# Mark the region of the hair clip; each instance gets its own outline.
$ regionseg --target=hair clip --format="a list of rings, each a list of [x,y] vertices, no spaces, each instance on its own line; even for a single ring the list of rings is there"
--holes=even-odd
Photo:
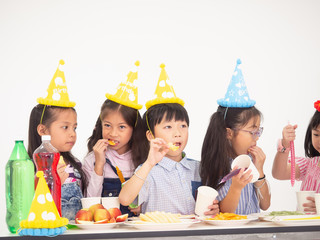
[[[320,100],[316,101],[314,104],[315,109],[316,108],[319,113],[320,111]]]

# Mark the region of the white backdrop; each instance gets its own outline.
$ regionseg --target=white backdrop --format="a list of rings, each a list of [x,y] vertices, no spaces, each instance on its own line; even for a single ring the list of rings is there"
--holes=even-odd
[[[127,74],[136,60],[140,60],[139,75],[139,102],[143,104],[152,97],[159,76],[161,63],[165,63],[167,72],[174,85],[177,95],[185,100],[191,121],[189,142],[186,149],[188,156],[195,159],[200,159],[202,143],[210,116],[217,108],[216,100],[224,96],[236,63],[236,58],[241,58],[244,77],[251,98],[257,101],[256,105],[264,115],[264,132],[258,144],[266,154],[265,172],[272,188],[272,200],[270,210],[295,210],[295,190],[299,189],[299,183],[292,188],[289,181],[276,181],[271,176],[272,161],[276,150],[276,141],[281,135],[282,128],[288,121],[298,124],[296,147],[296,155],[304,155],[303,142],[308,122],[314,112],[313,103],[320,98],[320,14],[320,0],[263,0],[259,1],[247,0],[178,0],[102,1],[76,0],[72,1],[22,0],[0,0],[0,69],[1,89],[0,99],[2,111],[0,129],[1,134],[0,141],[2,159],[0,166],[1,193],[0,198],[0,212],[5,213],[4,169],[13,148],[15,139],[24,138],[26,148],[29,115],[38,97],[43,97],[60,59],[64,59],[66,63],[64,67],[70,100],[75,101],[78,114],[78,140],[72,151],[81,161],[87,152],[86,141],[92,131],[106,92],[113,92],[120,82],[126,79]],[[6,232],[4,213],[0,219],[1,232]]]

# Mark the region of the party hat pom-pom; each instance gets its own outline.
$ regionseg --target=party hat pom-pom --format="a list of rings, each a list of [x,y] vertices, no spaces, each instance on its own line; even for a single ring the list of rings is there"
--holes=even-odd
[[[320,111],[320,100],[319,100],[315,102],[314,101],[314,106],[319,113]]]
[[[36,174],[37,177],[39,178],[44,176],[44,175],[43,171],[38,171]]]
[[[65,64],[64,60],[61,59],[59,62],[59,64],[64,65]]]
[[[162,63],[160,66],[160,68],[164,69],[165,68],[165,64]]]
[[[140,65],[140,61],[136,61],[135,64],[137,67]]]

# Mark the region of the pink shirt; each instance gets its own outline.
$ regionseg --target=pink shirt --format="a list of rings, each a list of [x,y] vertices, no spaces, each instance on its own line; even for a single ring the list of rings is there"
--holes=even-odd
[[[104,178],[119,178],[112,169],[109,164],[105,164],[103,171],[103,176],[98,176],[94,170],[94,166],[95,160],[94,152],[92,150],[84,159],[83,165],[83,169],[88,177],[87,197],[100,197],[102,192]],[[133,174],[135,169],[134,165],[132,161],[131,150],[121,155],[119,155],[115,150],[108,149],[105,156],[109,159],[113,166],[118,166],[122,173],[125,178],[130,178]]]
[[[297,157],[295,159],[296,164],[299,166],[300,170],[300,176],[299,180],[303,181],[302,182],[301,186],[301,190],[311,191],[315,191],[316,193],[320,193],[320,158],[319,156],[311,158]]]

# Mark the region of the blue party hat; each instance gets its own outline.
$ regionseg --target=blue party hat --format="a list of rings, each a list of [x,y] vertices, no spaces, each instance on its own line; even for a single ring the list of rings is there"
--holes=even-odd
[[[250,99],[246,85],[244,81],[240,64],[241,64],[241,60],[239,59],[238,58],[237,63],[232,78],[224,98],[217,100],[217,102],[220,106],[224,107],[241,108],[248,108],[254,106],[256,102],[255,100]]]

